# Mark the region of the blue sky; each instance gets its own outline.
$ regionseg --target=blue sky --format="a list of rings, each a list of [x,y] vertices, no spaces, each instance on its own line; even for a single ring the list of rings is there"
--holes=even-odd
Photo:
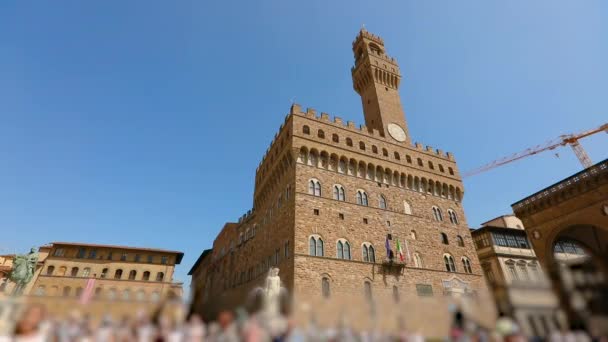
[[[350,68],[353,62],[351,43],[362,24],[385,39],[387,52],[399,60],[403,76],[400,92],[413,140],[455,153],[461,172],[564,134],[598,126],[608,119],[608,1],[533,1],[298,1],[72,1],[34,2],[0,1],[0,252],[25,252],[29,247],[53,241],[80,241],[178,249],[187,253],[175,278],[187,281],[186,273],[203,249],[208,248],[225,221],[235,220],[251,206],[255,169],[294,99],[300,104],[363,124],[359,95],[352,90]],[[582,169],[570,148],[535,156],[465,180],[465,209],[470,227],[510,211],[511,203]],[[581,142],[595,162],[607,157],[608,136],[602,133]]]

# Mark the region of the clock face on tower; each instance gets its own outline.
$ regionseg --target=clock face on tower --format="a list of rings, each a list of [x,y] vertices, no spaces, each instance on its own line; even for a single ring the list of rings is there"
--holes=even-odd
[[[387,127],[389,132],[390,136],[399,142],[404,142],[407,138],[404,130],[398,125],[393,123],[389,123]]]

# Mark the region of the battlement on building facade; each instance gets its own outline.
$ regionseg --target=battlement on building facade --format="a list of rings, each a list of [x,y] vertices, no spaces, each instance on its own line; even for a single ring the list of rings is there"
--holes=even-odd
[[[390,141],[376,129],[370,130],[364,125],[357,126],[354,122],[350,121],[344,122],[342,118],[338,117],[332,117],[327,113],[322,112],[319,117],[316,110],[312,108],[307,108],[306,111],[302,111],[302,107],[298,104],[293,104],[289,115],[297,115],[301,116],[348,130],[358,134],[362,134],[375,139],[387,141],[388,142],[394,144],[394,142]],[[423,153],[451,161],[455,161],[452,152],[445,152],[439,149],[435,149],[431,146],[428,145],[424,146],[421,143],[415,142],[413,146],[405,146]],[[285,119],[287,120],[289,116]]]
[[[382,38],[369,32],[366,29],[362,28],[359,33],[355,39],[352,44],[353,46],[354,47],[360,39],[365,38],[369,39],[382,46],[384,46],[384,42]]]

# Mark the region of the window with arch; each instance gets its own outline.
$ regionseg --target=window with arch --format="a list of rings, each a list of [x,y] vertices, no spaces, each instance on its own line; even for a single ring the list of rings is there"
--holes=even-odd
[[[428,165],[429,169],[434,170],[434,166],[432,162],[430,161],[428,161]]]
[[[335,200],[344,201],[345,201],[345,193],[344,189],[342,185],[336,184],[333,188],[333,197]]]
[[[310,134],[310,130],[309,126],[305,125],[304,124],[302,131],[304,132],[302,133],[308,135]]]
[[[433,215],[434,219],[437,221],[443,221],[443,218],[441,209],[435,206],[432,207]]]
[[[531,279],[530,278],[526,265],[527,264],[523,261],[519,261],[517,265],[519,269],[519,273],[521,274],[523,280],[527,281]]]
[[[365,150],[366,149],[365,144],[364,142],[359,142],[359,147],[361,150]]]
[[[53,265],[49,266],[48,265],[46,275],[53,275],[55,268],[55,266],[51,266]]]
[[[456,272],[456,269],[453,257],[452,256],[448,254],[444,254],[444,257],[443,257],[446,269],[446,271],[451,272]]]
[[[463,236],[458,235],[456,238],[457,242],[457,246],[462,247],[464,247],[464,241],[462,237]]]
[[[73,277],[74,277],[78,276],[79,268],[77,267],[73,267],[71,270],[71,274],[69,274]]]
[[[383,156],[388,157],[388,153],[387,149],[383,148],[382,151]]]
[[[80,297],[81,296],[83,292],[83,288],[81,287],[77,287],[75,292],[75,296],[78,297]]]
[[[94,294],[94,298],[99,299],[101,297],[102,289],[101,287],[97,287],[95,290]]]
[[[125,300],[129,300],[130,298],[130,290],[128,289],[124,289],[122,295],[122,299]]]
[[[311,179],[310,181],[309,179],[308,190],[309,194],[315,196],[321,196],[321,186],[319,181],[315,179]]]
[[[411,240],[416,240],[417,238],[417,234],[415,230],[411,230],[410,235],[410,237],[413,239]]]
[[[353,143],[351,138],[346,138],[346,142],[347,146],[352,147],[353,147]]]
[[[442,164],[439,164],[439,168],[440,172],[444,173],[445,172],[444,168]]]
[[[409,202],[405,201],[404,202],[404,213],[410,215],[412,214],[411,206],[410,206]]]
[[[141,289],[136,292],[136,300],[140,301],[144,301],[145,299],[145,294],[144,290],[141,290]]]
[[[122,275],[122,269],[117,269],[115,272],[114,279],[121,279]]]
[[[414,263],[415,267],[419,268],[423,268],[424,267],[422,259],[419,253],[415,252],[417,253],[414,253]]]
[[[159,292],[156,291],[152,292],[152,293],[150,297],[153,302],[157,302],[160,298],[160,296]]]
[[[345,240],[339,240],[337,243],[337,258],[346,260],[350,260],[351,258],[350,248],[350,244]]]
[[[71,294],[71,287],[69,286],[65,286],[63,289],[63,294],[62,292],[63,297],[69,297]]]
[[[367,280],[364,283],[364,294],[367,300],[371,300],[372,298],[372,291],[371,282]]]
[[[332,141],[336,143],[339,143],[339,136],[337,134],[333,134],[332,137]]]
[[[106,278],[108,274],[109,270],[108,268],[104,268],[101,273],[100,278]]]
[[[398,152],[394,152],[394,157],[396,160],[400,160],[400,154]]]
[[[162,282],[164,279],[164,273],[162,272],[158,272],[156,277],[156,281]]]
[[[135,280],[137,273],[137,271],[136,270],[132,270],[129,272],[129,276],[128,279],[131,280]]]
[[[83,269],[83,272],[82,277],[89,277],[91,269],[88,267],[87,267]]]
[[[330,283],[329,278],[325,277],[323,277],[322,280],[322,294],[324,298],[329,298],[330,296]]]
[[[450,209],[448,209],[448,215],[451,223],[456,225],[460,223],[459,222],[456,214],[454,210]]]
[[[365,206],[368,206],[368,197],[365,191],[361,190],[357,190],[356,196],[356,200],[357,204]]]
[[[453,171],[452,167],[448,167],[448,170],[450,175],[454,175],[454,171]]]
[[[362,254],[363,260],[364,262],[368,262],[375,263],[375,251],[373,247],[370,243],[363,243],[362,248]]]
[[[466,257],[462,257],[462,261],[463,267],[465,273],[472,273],[472,269],[471,267],[470,260]]]
[[[109,300],[113,300],[116,299],[116,289],[113,288],[108,291],[107,296]]]
[[[387,209],[387,203],[386,199],[383,195],[379,195],[379,208],[382,209]]]
[[[142,280],[147,281],[149,281],[150,277],[150,273],[149,271],[145,271],[142,276]]]
[[[319,129],[318,132],[318,138],[324,139],[325,137],[324,131]]]
[[[372,152],[377,154],[378,153],[378,149],[377,146],[373,145],[372,146]]]
[[[448,239],[447,234],[446,234],[442,232],[443,233],[440,233],[441,240],[442,244],[448,245],[449,243]]]
[[[67,271],[67,267],[66,266],[62,266],[59,268],[59,272],[58,275],[62,276],[66,276],[65,275]]]
[[[321,237],[317,236],[311,236],[309,239],[309,254],[312,256],[320,256],[320,257],[324,256],[324,243]]]
[[[408,164],[412,164],[412,160],[411,156],[407,155],[406,156],[406,161]]]
[[[418,166],[423,167],[423,162],[421,158],[417,158],[417,162]]]

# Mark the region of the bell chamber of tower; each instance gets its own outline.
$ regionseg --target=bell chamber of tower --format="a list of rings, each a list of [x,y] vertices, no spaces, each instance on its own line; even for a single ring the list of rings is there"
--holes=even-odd
[[[383,39],[362,29],[359,33],[352,46],[356,64],[351,68],[354,89],[361,97],[366,126],[370,130],[377,129],[381,135],[390,137],[401,143],[410,143],[409,133],[398,91],[401,79],[399,67],[396,60],[386,54]]]

